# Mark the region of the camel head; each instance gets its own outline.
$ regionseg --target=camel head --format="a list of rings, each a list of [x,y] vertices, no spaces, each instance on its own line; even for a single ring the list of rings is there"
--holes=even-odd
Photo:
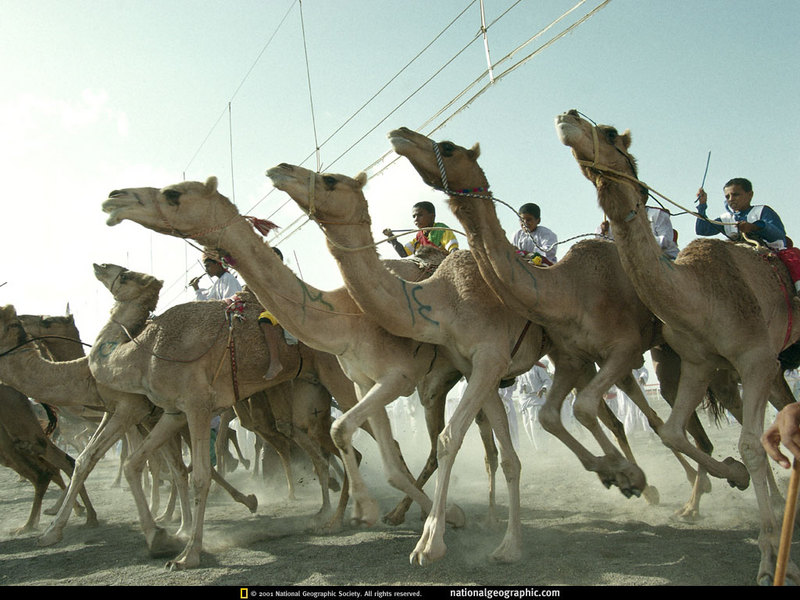
[[[581,117],[577,110],[571,110],[556,117],[556,127],[559,137],[563,144],[569,146],[585,177],[591,181],[597,189],[599,202],[609,219],[629,221],[636,212],[639,205],[643,206],[647,196],[647,188],[638,181],[636,159],[628,152],[631,142],[631,134],[627,130],[620,135],[614,127],[593,124]]]
[[[161,189],[145,187],[114,190],[102,205],[102,210],[109,215],[106,225],[113,226],[127,219],[160,233],[186,238],[198,238],[208,233],[222,229],[239,213],[234,204],[217,192],[217,179],[210,176],[205,183],[197,182],[181,182]]]
[[[393,131],[387,135],[396,153],[407,158],[426,184],[436,189],[442,190],[447,187],[456,191],[468,190],[472,192],[477,188],[486,193],[488,186],[484,174],[477,161],[480,155],[480,146],[476,143],[470,150],[448,141],[438,142],[439,153],[442,163],[441,168],[435,152],[436,143],[428,137],[404,127]],[[446,178],[447,185],[445,185],[443,174]]]
[[[597,175],[604,170],[610,170],[633,177],[637,176],[635,159],[628,152],[631,142],[631,133],[627,130],[621,134],[612,126],[593,124],[581,117],[578,111],[573,109],[557,116],[555,120],[556,128],[560,141],[571,148],[573,155],[581,166],[584,176],[597,185]]]
[[[275,167],[268,169],[266,173],[275,188],[285,192],[313,219],[318,221],[321,225],[330,224],[370,224],[367,203],[362,190],[367,178],[365,173],[359,173],[354,179],[344,175],[325,173],[316,173],[299,166],[283,163]]]
[[[19,346],[27,339],[27,335],[13,305],[7,305],[0,308],[0,350],[7,350]]]
[[[163,281],[146,274],[134,272],[120,266],[111,264],[93,265],[96,278],[110,291],[117,302],[130,302],[135,301],[151,311],[155,310]]]

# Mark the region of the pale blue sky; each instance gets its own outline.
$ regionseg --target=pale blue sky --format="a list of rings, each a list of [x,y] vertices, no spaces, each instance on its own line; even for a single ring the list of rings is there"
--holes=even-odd
[[[279,162],[302,163],[315,149],[298,1],[0,0],[0,132],[0,165],[4,186],[0,304],[13,303],[21,313],[63,314],[68,301],[87,342],[92,340],[110,305],[110,294],[93,278],[91,262],[115,262],[166,280],[159,309],[193,298],[185,289],[187,278],[201,273],[196,251],[183,241],[160,236],[128,222],[109,229],[99,205],[115,187],[155,186],[218,175],[222,192],[234,198],[241,211],[289,226],[300,213],[284,194],[272,191],[263,171]],[[752,179],[758,201],[778,210],[790,235],[800,239],[800,221],[794,208],[794,176],[800,166],[800,125],[797,117],[800,4],[793,0],[758,2],[734,0],[613,0],[596,15],[491,87],[433,136],[465,145],[481,142],[482,163],[496,196],[515,206],[534,200],[543,208],[543,222],[563,239],[592,232],[602,217],[593,190],[555,135],[554,116],[575,107],[597,121],[631,129],[642,180],[681,204],[691,205],[711,150],[706,186],[714,215],[722,208],[721,185],[734,175]],[[323,169],[354,176],[391,149],[385,133],[401,125],[417,129],[485,70],[483,40],[476,40],[419,93],[397,106],[477,36],[480,24],[479,2],[461,1],[306,0],[302,3],[317,134]],[[441,195],[429,192],[400,160],[366,187],[375,229],[411,227],[410,206],[419,199],[432,199],[439,209],[439,219],[457,226]],[[489,24],[510,8],[488,31],[491,56],[495,62],[573,6],[578,0],[484,1]],[[317,226],[310,224],[280,244],[289,264],[313,284],[327,290],[341,283]],[[564,22],[496,68],[500,73],[602,2],[594,0],[583,3]],[[338,128],[466,8],[466,12],[440,39],[339,132]],[[682,245],[694,237],[692,216],[674,217]],[[513,213],[499,206],[509,237],[517,227]],[[420,129],[426,134],[441,118]]]

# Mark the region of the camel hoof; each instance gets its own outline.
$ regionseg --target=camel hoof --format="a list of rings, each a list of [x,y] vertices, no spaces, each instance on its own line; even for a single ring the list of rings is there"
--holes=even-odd
[[[244,499],[243,504],[249,509],[252,514],[256,513],[258,505],[258,500],[255,495],[251,494]]]
[[[455,528],[463,528],[466,524],[466,517],[464,512],[458,505],[454,504],[446,511],[445,518],[446,523]]]
[[[59,531],[55,530],[48,530],[38,538],[37,542],[37,546],[42,547],[46,547],[54,545],[62,540],[62,535]]]
[[[735,487],[740,490],[744,490],[748,488],[750,480],[749,473],[745,465],[731,457],[727,457],[721,462],[733,471],[732,476],[727,478],[728,482],[731,487]]]
[[[396,508],[385,515],[382,520],[385,524],[393,526],[397,526],[405,522],[405,511]]]
[[[153,558],[161,558],[167,556],[173,556],[181,551],[183,545],[176,539],[172,537],[163,529],[157,528],[152,538],[148,544],[148,549],[149,555]]]
[[[659,505],[660,501],[660,496],[658,490],[654,486],[648,485],[643,491],[642,493],[648,505],[655,506]]]

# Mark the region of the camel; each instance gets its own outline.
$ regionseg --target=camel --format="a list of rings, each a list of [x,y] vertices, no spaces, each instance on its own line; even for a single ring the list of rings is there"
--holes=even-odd
[[[131,188],[112,191],[103,205],[111,227],[127,219],[160,233],[192,239],[208,248],[217,248],[237,270],[261,303],[273,313],[284,328],[308,345],[336,356],[348,377],[355,383],[359,403],[353,408],[341,406],[345,413],[333,423],[331,433],[343,459],[354,504],[352,515],[354,521],[372,525],[378,520],[378,505],[367,489],[355,463],[351,443],[352,434],[367,420],[378,445],[387,478],[392,485],[402,490],[429,515],[433,503],[420,488],[437,464],[434,449],[416,482],[411,478],[391,434],[391,428],[384,406],[400,396],[409,396],[418,385],[432,439],[443,428],[445,395],[462,375],[434,346],[392,335],[365,316],[344,287],[329,291],[319,290],[297,277],[255,231],[247,218],[239,214],[235,205],[217,191],[217,178],[211,177],[205,182],[183,182],[162,188]],[[426,270],[409,261],[391,261],[391,267],[408,279],[424,277]],[[446,512],[449,522],[456,526],[464,524],[464,514],[456,505]],[[388,517],[400,520],[406,506],[400,506]]]
[[[34,497],[28,521],[14,533],[26,533],[38,527],[44,495],[51,481],[55,483],[63,490],[67,488],[59,471],[63,471],[70,477],[73,471],[74,460],[52,442],[43,430],[28,398],[20,392],[6,385],[0,385],[0,463],[14,470],[21,476],[30,481],[34,487]],[[86,526],[97,526],[97,517],[86,490],[82,487],[80,492],[86,511]]]
[[[151,418],[156,408],[143,396],[118,392],[98,384],[91,373],[87,357],[66,361],[51,361],[46,359],[39,348],[27,336],[13,306],[0,307],[0,380],[39,402],[59,407],[89,407],[102,410],[106,413],[87,447],[77,457],[66,495],[54,519],[38,540],[39,546],[50,546],[61,540],[72,509],[86,479],[98,461],[127,430]],[[181,493],[181,532],[191,523],[191,514],[188,510],[189,502],[185,468],[178,452],[165,455],[174,477],[184,484],[178,486]],[[144,307],[142,321],[149,315],[150,307]]]
[[[140,424],[153,424],[158,412],[145,396],[120,392],[99,384],[91,374],[87,357],[73,360],[55,362],[45,359],[38,344],[26,334],[13,306],[0,307],[0,380],[37,401],[59,407],[89,407],[102,410],[106,413],[87,447],[78,455],[66,495],[54,519],[37,541],[40,546],[50,546],[61,540],[71,511],[86,479],[98,461],[128,430]],[[164,454],[178,489],[181,509],[181,523],[177,534],[182,537],[191,525],[187,473],[178,445],[171,445]],[[137,331],[155,307],[161,284],[152,278],[136,292],[142,297],[137,313],[138,323],[129,323],[129,330]],[[215,471],[214,479],[250,510],[254,510],[255,496],[246,497],[227,484]],[[165,550],[150,545],[151,553],[159,554]]]
[[[587,470],[597,470],[597,464],[619,464],[619,453],[597,460],[567,432],[560,420],[560,408],[566,394],[575,386],[574,379],[580,369],[587,368],[587,360],[600,365],[600,370],[589,385],[579,393],[575,406],[576,415],[581,422],[587,422],[603,450],[611,447],[596,424],[597,408],[604,409],[602,395],[612,381],[620,386],[644,413],[655,431],[661,423],[630,375],[632,368],[641,364],[643,351],[650,349],[666,401],[673,404],[680,364],[673,352],[663,344],[659,322],[638,297],[622,267],[615,244],[600,240],[582,241],[572,247],[562,260],[552,267],[537,267],[519,258],[498,220],[488,182],[478,162],[481,147],[477,144],[468,150],[449,141],[438,143],[405,127],[389,133],[395,152],[407,158],[425,183],[448,194],[451,208],[464,227],[484,279],[509,308],[543,326],[554,347],[551,354],[556,364],[556,374],[542,417],[543,426],[571,448]],[[710,489],[710,482],[702,470],[698,473],[676,452],[677,457],[693,487],[691,497],[677,515],[687,519],[698,519],[701,495]],[[710,394],[740,419],[741,404],[736,385],[729,372],[720,371],[710,385]],[[714,448],[694,412],[687,429],[704,453],[711,454]],[[603,482],[614,481],[614,470],[602,466],[598,474]],[[634,461],[623,432],[616,435],[628,460]],[[776,393],[775,406],[785,405],[787,396]],[[658,495],[649,485],[643,491],[645,497]]]
[[[333,358],[303,347],[298,349],[297,370],[286,369],[268,381],[262,376],[267,372],[269,357],[265,339],[258,324],[258,316],[263,310],[247,292],[239,292],[238,300],[229,305],[223,301],[201,301],[178,305],[151,319],[139,330],[131,330],[127,322],[137,320],[141,305],[126,302],[129,295],[141,295],[140,288],[155,278],[114,265],[95,265],[95,274],[116,299],[110,322],[102,329],[88,356],[90,369],[97,382],[128,393],[144,395],[165,412],[142,443],[126,461],[125,474],[136,502],[141,524],[149,547],[171,548],[174,542],[155,523],[142,493],[140,477],[145,459],[188,425],[192,457],[192,484],[195,494],[193,522],[190,536],[179,555],[166,564],[171,569],[191,568],[199,564],[202,545],[205,505],[213,472],[210,462],[210,428],[213,415],[235,405],[240,399],[297,377],[316,376],[343,404],[354,403],[352,389]],[[317,472],[323,491],[323,507],[317,517],[321,520],[327,516],[330,506],[327,493],[328,463]],[[345,492],[330,523],[340,522],[347,500]]]
[[[629,152],[631,136],[606,125],[593,125],[572,110],[555,117],[556,128],[561,142],[571,150],[584,176],[595,186],[599,203],[612,224],[623,267],[644,304],[663,322],[663,337],[681,358],[681,373],[675,404],[659,435],[665,443],[702,464],[712,476],[723,478],[743,490],[752,478],[760,515],[758,583],[768,583],[773,576],[780,534],[780,517],[774,512],[767,482],[768,461],[759,439],[763,430],[765,404],[773,381],[780,375],[778,354],[800,338],[800,301],[788,295],[791,284],[784,265],[761,249],[712,238],[696,239],[686,246],[673,263],[662,256],[642,209],[649,190],[638,180],[636,162]],[[707,385],[716,369],[734,369],[741,379],[743,412],[739,449],[744,464],[728,456],[722,463],[695,449],[685,437],[686,420],[700,403]],[[800,571],[793,562],[788,565],[787,576],[800,584]]]
[[[433,344],[440,348],[467,377],[467,388],[454,414],[439,437],[438,449],[439,463],[433,511],[428,515],[422,535],[410,557],[411,563],[423,565],[442,558],[447,550],[444,541],[444,509],[452,466],[469,424],[481,408],[485,412],[501,446],[502,464],[509,491],[509,515],[505,538],[491,556],[496,561],[513,562],[521,557],[521,525],[519,519],[519,460],[511,444],[507,418],[497,391],[501,380],[527,372],[546,351],[548,343],[540,327],[506,309],[485,283],[470,251],[459,251],[450,253],[430,278],[417,282],[408,282],[385,267],[378,257],[372,237],[367,204],[361,191],[367,177],[362,173],[354,179],[329,173],[318,174],[298,166],[282,164],[267,171],[275,187],[287,193],[320,224],[349,291],[364,312],[393,334]]]

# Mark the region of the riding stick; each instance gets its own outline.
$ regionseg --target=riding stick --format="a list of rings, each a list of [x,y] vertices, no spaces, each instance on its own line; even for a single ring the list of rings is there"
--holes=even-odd
[[[792,469],[786,499],[785,508],[775,572],[774,586],[783,586],[788,562],[797,506],[798,494],[798,489],[800,482],[800,467],[797,460],[793,460]]]

